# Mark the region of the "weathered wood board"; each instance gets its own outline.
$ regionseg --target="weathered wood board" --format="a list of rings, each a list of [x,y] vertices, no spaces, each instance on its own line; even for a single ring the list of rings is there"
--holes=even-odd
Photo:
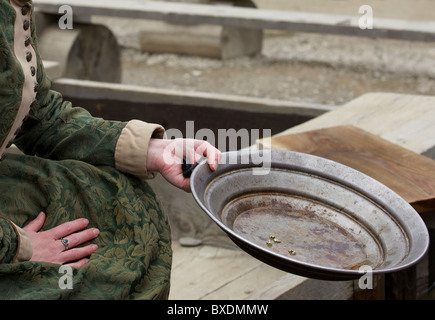
[[[176,240],[173,244],[174,252],[172,274],[172,285],[169,299],[173,300],[238,300],[242,299],[253,300],[264,300],[287,299],[297,300],[308,299],[351,299],[353,295],[353,281],[329,281],[310,279],[284,272],[263,263],[239,249],[233,249],[204,245],[196,247],[182,247]]]
[[[172,272],[173,281],[171,287],[170,299],[192,300],[229,299],[245,299],[255,292],[276,281],[287,273],[269,266],[261,262],[242,251],[214,246],[183,247],[177,242],[173,242],[173,248],[174,252]]]
[[[420,154],[424,154],[428,151],[435,147],[435,97],[431,96],[387,93],[368,93],[349,102],[342,106],[321,115],[300,125],[288,129],[275,136],[284,135],[330,127],[341,125],[352,125],[371,133],[400,146]],[[267,148],[274,148],[268,140],[258,142],[259,145]]]
[[[429,158],[406,149],[356,127],[348,125],[346,126],[339,126],[274,137],[271,142],[274,149],[291,150],[316,155],[344,164],[368,175],[384,184],[400,195],[418,211],[435,210],[435,161]]]
[[[234,7],[218,5],[175,3],[152,1],[136,1],[126,0],[122,1],[54,0],[34,0],[35,7],[41,12],[52,14],[58,14],[58,10],[61,5],[68,5],[73,8],[76,21],[82,20],[88,22],[90,16],[94,15],[123,17],[141,19],[159,20],[173,23],[190,24],[205,24],[229,26],[241,28],[285,30],[295,32],[308,32],[337,34],[368,37],[390,38],[423,41],[435,41],[435,23],[431,21],[404,21],[379,18],[375,19],[373,29],[360,29],[359,24],[359,15],[350,16],[301,12]]]

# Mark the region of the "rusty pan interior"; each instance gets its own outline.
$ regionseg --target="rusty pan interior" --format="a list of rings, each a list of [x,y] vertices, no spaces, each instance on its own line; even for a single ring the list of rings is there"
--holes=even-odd
[[[211,172],[206,162],[202,162],[194,171],[191,178],[192,193],[200,206],[227,234],[237,245],[250,254],[266,263],[291,273],[313,278],[333,280],[357,279],[363,271],[371,270],[375,274],[398,271],[414,264],[422,257],[428,248],[429,238],[426,226],[416,211],[398,195],[377,181],[351,168],[323,158],[295,152],[279,150],[243,151],[225,153],[217,171]]]

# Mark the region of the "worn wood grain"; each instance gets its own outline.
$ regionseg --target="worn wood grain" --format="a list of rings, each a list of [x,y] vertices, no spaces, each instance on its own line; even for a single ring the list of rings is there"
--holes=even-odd
[[[435,146],[435,97],[431,96],[385,93],[368,93],[357,98],[345,104],[304,123],[281,132],[277,136],[342,125],[351,125],[355,126],[405,148],[421,154],[429,150]],[[268,140],[258,142],[259,145],[267,148],[274,148]]]
[[[329,281],[306,278],[290,274],[286,274],[281,278],[250,295],[247,299],[250,300],[348,300],[353,298],[354,288],[353,281]]]
[[[173,279],[169,299],[194,300],[200,300],[243,299],[255,292],[284,276],[286,273],[277,269],[264,264],[239,249],[228,249],[215,246],[183,247],[176,240],[173,244],[174,255],[173,259],[172,276]]]
[[[389,19],[375,18],[373,29],[360,29],[359,24],[359,15],[350,16],[301,12],[234,7],[219,5],[175,3],[152,1],[111,1],[97,0],[93,1],[83,0],[33,0],[38,11],[53,14],[58,14],[58,10],[61,5],[69,5],[73,8],[76,21],[83,19],[87,22],[90,16],[95,15],[124,17],[131,18],[158,20],[175,23],[192,24],[210,24],[244,28],[285,30],[296,32],[315,32],[370,37],[402,39],[424,41],[435,41],[435,23],[431,21],[402,21]]]
[[[374,178],[392,189],[418,210],[433,210],[435,206],[435,161],[406,149],[356,127],[349,126],[338,126],[287,135],[272,137],[272,144],[275,149],[291,150],[320,156],[349,166]]]
[[[298,115],[312,118],[329,111],[334,110],[335,106],[311,103],[244,96],[206,92],[184,91],[171,89],[147,87],[143,86],[93,81],[80,80],[69,78],[58,78],[53,83],[53,88],[67,96],[75,98],[94,100],[102,100],[106,99],[114,101],[123,101],[135,103],[140,103],[144,105],[153,103],[178,106],[182,107],[186,105],[200,107],[205,111],[208,109],[214,109],[234,111],[244,111],[252,113],[277,114],[282,115],[284,119],[288,119],[294,115]],[[107,113],[115,110],[102,110]],[[127,113],[128,117],[136,115]],[[122,110],[123,114],[127,111]]]

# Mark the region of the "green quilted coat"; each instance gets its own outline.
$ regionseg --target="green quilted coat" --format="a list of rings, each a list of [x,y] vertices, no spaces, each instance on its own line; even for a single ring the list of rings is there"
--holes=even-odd
[[[164,299],[168,298],[172,255],[170,230],[167,218],[153,192],[146,182],[115,169],[114,152],[117,140],[126,123],[94,118],[85,110],[63,100],[61,94],[50,90],[50,82],[45,73],[38,52],[34,24],[30,21],[31,38],[27,40],[36,53],[35,98],[26,117],[13,141],[26,155],[5,153],[0,164],[0,299]],[[68,287],[61,285],[65,274],[58,264],[28,261],[12,262],[19,245],[17,235],[10,222],[22,228],[42,211],[47,215],[43,230],[49,229],[68,221],[82,217],[89,219],[89,227],[97,227],[101,234],[91,242],[99,246],[85,266],[72,270],[72,281]],[[0,0],[0,139],[3,144],[17,114],[22,98],[24,78],[23,69],[14,52],[14,25],[17,13],[11,6],[11,0]],[[15,0],[19,5],[28,2]]]

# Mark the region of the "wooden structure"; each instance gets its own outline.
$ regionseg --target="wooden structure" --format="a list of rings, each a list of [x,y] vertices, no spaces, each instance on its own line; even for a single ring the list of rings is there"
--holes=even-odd
[[[420,41],[435,41],[435,23],[430,21],[406,21],[376,18],[373,29],[360,29],[359,24],[359,16],[352,16],[258,9],[252,0],[223,1],[215,2],[207,0],[205,4],[172,2],[127,0],[123,1],[49,0],[35,0],[34,4],[41,51],[45,59],[58,62],[61,75],[65,77],[108,82],[119,82],[121,77],[120,54],[116,39],[107,27],[92,24],[92,16],[109,16],[123,18],[148,20],[155,23],[147,30],[140,33],[142,51],[151,52],[167,52],[199,55],[225,59],[234,57],[255,55],[261,53],[263,34],[263,30],[278,30],[294,32],[305,32]],[[58,28],[59,10],[60,6],[70,6],[73,12],[74,30],[62,30]]]
[[[91,24],[76,24],[73,30],[61,30],[53,21],[53,17],[37,14],[36,17],[38,38],[40,53],[49,64],[57,63],[56,75],[70,78],[86,80],[110,82],[120,82],[122,73],[120,50],[116,37],[111,30],[104,26]]]
[[[45,59],[58,62],[61,76],[71,78],[109,82],[119,82],[121,78],[120,50],[114,36],[108,27],[92,24],[92,16],[110,16],[124,18],[148,20],[154,23],[140,33],[141,50],[149,52],[167,52],[198,55],[225,59],[234,57],[255,55],[261,53],[263,36],[263,30],[278,30],[294,32],[305,32],[422,41],[435,41],[435,23],[430,21],[406,21],[376,18],[373,29],[360,29],[359,24],[359,16],[351,16],[257,9],[251,0],[241,0],[215,3],[211,0],[201,4],[172,2],[127,0],[123,1],[49,0],[35,0],[34,4],[41,51]],[[59,8],[65,5],[73,9],[74,30],[62,30],[58,28]]]
[[[204,111],[216,109],[222,111],[242,111],[252,113],[284,115],[296,115],[311,118],[321,115],[336,108],[336,106],[311,103],[288,101],[264,98],[248,97],[225,94],[219,94],[207,92],[189,92],[159,88],[153,88],[141,86],[112,83],[104,83],[93,81],[84,81],[59,77],[55,62],[45,61],[46,64],[49,68],[47,72],[55,77],[54,87],[69,97],[99,101],[103,100],[124,101],[132,103],[141,103],[172,104],[176,106],[195,106]],[[100,110],[100,112],[110,112],[110,110]],[[287,128],[292,127],[288,123]]]
[[[296,32],[308,32],[397,39],[423,41],[435,41],[435,22],[427,21],[403,21],[391,19],[375,19],[373,29],[360,29],[359,24],[359,16],[332,15],[311,13],[260,9],[252,8],[202,4],[126,0],[122,1],[109,1],[97,0],[93,1],[79,0],[34,0],[36,10],[44,13],[58,15],[58,8],[63,5],[68,5],[73,8],[74,16],[74,21],[88,23],[92,15],[121,17],[125,18],[157,20],[178,24],[191,25],[204,24],[253,29],[269,30],[282,30]]]
[[[93,24],[88,21],[76,22],[72,24],[73,29],[60,29],[59,24],[60,14],[47,14],[39,10],[36,5],[34,16],[35,16],[36,30],[38,38],[38,46],[40,54],[44,57],[45,63],[50,65],[50,70],[56,78],[61,76],[70,78],[88,80],[110,82],[120,82],[122,73],[121,70],[121,64],[120,49],[116,37],[110,29],[102,25]]]
[[[394,191],[412,205],[417,212],[422,213],[435,210],[435,161],[397,145],[352,125],[340,125],[327,128],[323,128],[304,132],[282,135],[272,138],[271,145],[274,149],[290,150],[317,155],[349,166],[374,178]]]
[[[142,52],[153,53],[171,53],[214,58],[221,59],[228,59],[246,56],[255,56],[261,54],[263,41],[263,30],[257,29],[216,25],[197,24],[191,25],[161,21],[148,20],[147,23],[142,23],[139,33],[140,48]],[[255,2],[249,0],[225,2],[229,6],[256,8]],[[192,0],[181,2],[186,3],[199,3],[211,5],[216,3],[211,0]]]

